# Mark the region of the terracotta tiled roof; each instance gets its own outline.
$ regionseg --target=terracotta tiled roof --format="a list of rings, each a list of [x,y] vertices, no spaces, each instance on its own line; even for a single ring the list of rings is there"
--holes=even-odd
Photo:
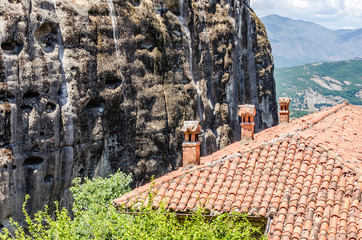
[[[213,214],[220,212],[244,212],[254,216],[273,217],[268,238],[274,239],[362,239],[362,203],[361,199],[362,179],[362,108],[346,104],[342,104],[295,120],[288,124],[277,126],[263,131],[255,135],[255,140],[247,144],[235,143],[222,150],[201,159],[201,165],[191,169],[185,170],[181,168],[158,179],[152,184],[152,191],[156,193],[152,205],[158,208],[162,202],[169,209],[178,212],[189,212],[202,205]],[[148,203],[148,193],[151,185],[147,184],[113,201],[116,205],[135,206]]]

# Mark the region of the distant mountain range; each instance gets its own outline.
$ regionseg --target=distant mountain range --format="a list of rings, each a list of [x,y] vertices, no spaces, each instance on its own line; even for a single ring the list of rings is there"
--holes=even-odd
[[[324,61],[335,61],[351,59],[358,57],[362,57],[362,28],[353,30],[334,30],[328,29],[320,25],[310,22],[300,20],[296,20],[276,15],[268,15],[270,16],[263,17],[262,20],[266,28],[272,47],[275,65],[277,68],[284,67],[288,67],[302,65],[309,63]]]
[[[276,82],[277,97],[286,96],[292,99],[291,104],[292,116],[297,117],[312,112],[347,101],[355,105],[362,105],[362,60],[347,60],[349,61],[328,62],[308,64],[307,65],[287,68],[276,68],[274,74]]]

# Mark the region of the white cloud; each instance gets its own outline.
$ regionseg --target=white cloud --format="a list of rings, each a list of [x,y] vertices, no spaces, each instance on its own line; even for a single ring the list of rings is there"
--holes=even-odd
[[[295,19],[300,19],[317,23],[331,29],[350,28],[362,28],[362,0],[251,0],[251,7],[255,10],[259,17],[262,17],[270,14],[274,14]]]
[[[289,4],[290,2],[293,7],[294,8],[301,9],[305,9],[309,7],[308,5],[308,1],[304,0],[293,0],[295,1],[290,1]]]

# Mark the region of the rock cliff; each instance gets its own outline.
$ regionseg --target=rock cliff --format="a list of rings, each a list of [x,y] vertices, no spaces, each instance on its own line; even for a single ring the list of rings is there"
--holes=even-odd
[[[249,1],[229,0],[167,0],[161,1],[132,0],[1,0],[0,8],[0,227],[8,226],[10,216],[18,220],[22,218],[21,209],[25,194],[31,195],[27,208],[31,214],[45,205],[59,199],[66,205],[69,201],[68,188],[73,178],[79,176],[104,176],[119,169],[133,173],[135,186],[153,175],[161,175],[180,166],[181,160],[182,125],[184,120],[199,119],[204,132],[201,137],[203,155],[208,154],[240,138],[240,129],[237,110],[239,104],[247,103],[257,105],[256,130],[276,125],[277,117],[271,48],[263,25],[249,6]]]

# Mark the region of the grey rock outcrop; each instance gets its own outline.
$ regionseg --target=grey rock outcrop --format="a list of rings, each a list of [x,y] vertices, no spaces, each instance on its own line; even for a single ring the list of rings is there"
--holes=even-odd
[[[204,132],[202,138],[202,154],[208,154],[240,138],[240,128],[237,112],[239,103],[256,104],[256,130],[276,125],[277,117],[271,50],[263,24],[249,7],[248,1],[202,1],[96,0],[1,0],[0,5],[0,169],[0,227],[9,225],[9,218],[22,219],[21,208],[25,194],[31,195],[27,207],[31,214],[58,199],[65,205],[70,202],[68,188],[73,178],[79,176],[104,176],[119,169],[133,173],[134,184],[138,184],[154,175],[158,176],[179,167],[181,163],[182,124],[184,120],[199,119]]]

